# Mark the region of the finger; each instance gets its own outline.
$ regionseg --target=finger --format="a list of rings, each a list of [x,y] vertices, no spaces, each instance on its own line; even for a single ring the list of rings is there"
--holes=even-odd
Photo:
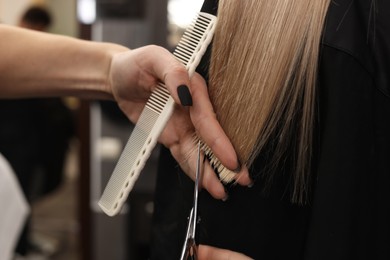
[[[225,200],[227,199],[227,195],[224,188],[222,184],[207,161],[206,161],[204,165],[203,175],[202,180],[202,187],[208,191],[212,197],[216,199]]]
[[[232,170],[238,169],[239,164],[234,149],[218,122],[213,111],[211,103],[208,96],[207,87],[205,82],[200,75],[195,74],[190,84],[188,73],[183,65],[170,53],[166,49],[156,46],[148,46],[143,49],[146,53],[140,62],[145,69],[152,68],[152,74],[156,75],[159,79],[163,81],[174,99],[177,103],[181,104],[185,101],[183,105],[191,105],[195,106],[191,115],[192,120],[203,141],[207,144],[224,166]],[[148,53],[158,54],[158,59]]]
[[[190,116],[195,128],[202,139],[209,147],[224,166],[231,170],[238,169],[239,165],[235,151],[227,136],[218,122],[208,95],[206,84],[199,74],[195,74],[191,81],[191,90],[194,102],[193,106],[190,109]]]
[[[150,72],[163,82],[172,96],[176,103],[186,105],[192,105],[191,91],[189,87],[190,83],[188,72],[183,64],[176,59],[169,51],[161,47],[152,45],[143,48],[146,53],[143,58],[140,62],[143,64],[142,68],[153,68]],[[178,92],[182,95],[180,100]],[[182,99],[186,102],[181,102]],[[156,55],[158,58],[156,59]]]
[[[198,259],[201,260],[211,259],[216,260],[232,260],[230,259],[239,260],[248,260],[253,259],[243,254],[224,249],[217,248],[209,246],[203,245],[199,245],[198,250]]]
[[[253,185],[253,181],[250,177],[247,167],[243,166],[241,170],[237,175],[236,179],[236,183],[237,183],[242,186],[251,186]]]
[[[121,109],[131,122],[136,123],[138,120],[144,108],[144,103],[138,103],[132,102],[134,103],[128,102],[126,103],[122,103],[120,106]]]

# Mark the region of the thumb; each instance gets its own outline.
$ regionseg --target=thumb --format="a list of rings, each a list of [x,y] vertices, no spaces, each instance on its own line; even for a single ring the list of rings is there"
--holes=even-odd
[[[225,249],[222,249],[214,247],[203,245],[199,245],[198,252],[198,259],[201,260],[249,260],[253,259],[243,254]]]

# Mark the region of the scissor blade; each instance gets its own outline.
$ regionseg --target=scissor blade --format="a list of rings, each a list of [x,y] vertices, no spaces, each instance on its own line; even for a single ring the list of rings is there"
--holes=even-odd
[[[195,184],[194,190],[193,209],[193,219],[192,217],[193,223],[192,232],[192,236],[195,240],[195,232],[197,221],[197,216],[198,196],[199,188],[200,174],[201,176],[200,172],[201,164],[200,166],[201,156],[201,143],[202,142],[198,141],[197,161],[196,169]]]
[[[196,172],[194,190],[193,206],[190,213],[188,220],[187,232],[180,259],[182,260],[193,259],[197,259],[197,250],[195,240],[195,231],[197,223],[197,211],[198,197],[198,193],[200,177],[200,170],[201,164],[200,166],[201,152],[201,144],[199,140],[198,144],[197,159]]]

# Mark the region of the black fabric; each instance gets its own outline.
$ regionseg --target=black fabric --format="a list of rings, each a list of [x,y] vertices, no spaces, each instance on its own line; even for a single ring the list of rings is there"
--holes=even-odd
[[[205,0],[202,6],[201,11],[201,12],[205,12],[214,15],[216,15],[218,10],[218,0]]]
[[[63,103],[61,99],[55,98],[49,98],[45,99],[0,100],[0,151],[9,162],[15,172],[16,175],[26,198],[29,203],[56,190],[61,185],[63,178],[63,171],[64,163],[69,142],[74,133],[74,126],[72,113]],[[24,256],[31,248],[29,240],[30,226],[30,217],[24,228],[15,251]]]
[[[180,171],[174,159],[167,148],[162,147],[160,151],[159,166],[157,178],[154,202],[154,210],[152,231],[151,238],[151,259],[180,259],[181,248],[184,244],[185,232],[187,223],[186,222],[192,203],[191,201],[193,193],[188,191],[193,189],[193,181]]]
[[[318,127],[316,131],[318,146],[314,155],[316,163],[313,173],[314,178],[312,199],[308,205],[302,206],[290,203],[287,184],[290,176],[288,172],[281,172],[266,194],[260,178],[252,188],[236,186],[229,188],[229,200],[224,202],[213,199],[205,190],[201,191],[199,208],[201,219],[198,238],[200,243],[241,252],[256,259],[336,259],[390,259],[390,80],[390,2],[386,0],[335,0],[330,4],[321,52],[318,91]],[[191,194],[193,185],[186,185],[176,193],[184,202],[187,198],[187,207],[176,206],[175,211],[188,211],[192,197],[183,195],[184,190]],[[178,177],[170,178],[171,183],[157,183],[161,191],[155,196],[166,196],[161,186],[169,187],[178,182]],[[261,169],[261,157],[256,162],[253,170]],[[161,250],[158,259],[174,259],[165,256]],[[164,168],[164,176],[172,174],[172,170]],[[186,219],[181,218],[176,221],[186,223]],[[166,244],[172,243],[166,234]],[[185,230],[176,230],[184,234]]]

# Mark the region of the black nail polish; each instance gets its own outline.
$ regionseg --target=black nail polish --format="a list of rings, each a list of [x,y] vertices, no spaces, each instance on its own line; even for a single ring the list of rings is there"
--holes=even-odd
[[[226,186],[224,186],[225,192],[225,197],[223,198],[222,199],[223,202],[226,202],[229,198],[229,192]]]
[[[241,164],[242,163],[238,162],[238,167],[237,168],[233,170],[233,172],[238,173],[241,171],[242,167],[241,168]]]
[[[229,198],[229,196],[227,195],[221,200],[224,202],[226,202]]]
[[[177,89],[177,91],[180,101],[183,106],[192,106],[193,102],[192,101],[192,97],[190,93],[189,88],[185,85],[180,85]]]

